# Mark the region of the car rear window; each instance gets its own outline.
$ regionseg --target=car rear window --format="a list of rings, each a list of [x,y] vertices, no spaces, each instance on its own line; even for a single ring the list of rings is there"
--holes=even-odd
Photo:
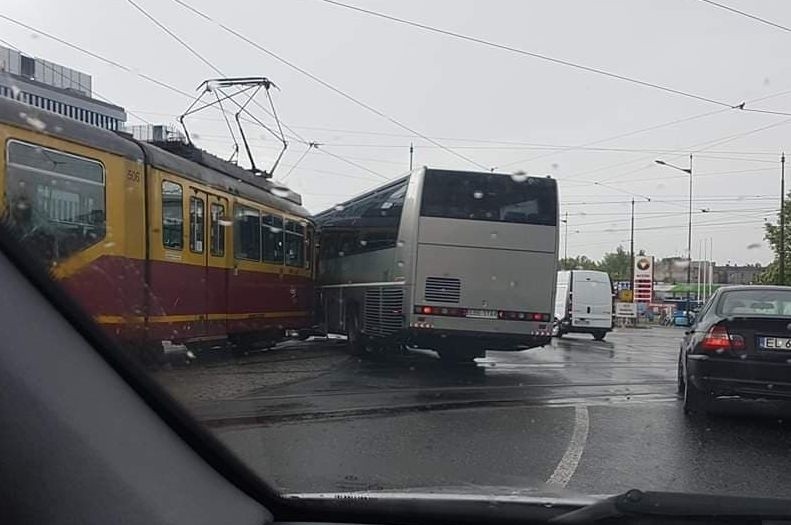
[[[739,290],[724,292],[718,304],[717,313],[724,316],[737,316],[741,315],[758,316],[791,316],[791,290],[777,290],[756,289],[752,290]]]

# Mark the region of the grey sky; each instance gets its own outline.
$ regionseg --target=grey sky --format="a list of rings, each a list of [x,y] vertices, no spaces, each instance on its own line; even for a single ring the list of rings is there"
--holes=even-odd
[[[650,196],[650,203],[638,197],[636,246],[660,257],[685,253],[687,176],[652,163],[656,157],[685,166],[689,152],[695,154],[695,216],[693,256],[702,238],[713,239],[714,257],[720,263],[768,262],[772,255],[763,241],[763,217],[774,217],[779,198],[779,153],[788,144],[791,117],[730,110],[581,149],[558,150],[717,110],[719,106],[430,33],[336,7],[317,0],[228,0],[222,3],[199,0],[190,4],[308,71],[392,117],[485,166],[556,177],[560,182],[562,213],[569,212],[569,254],[597,258],[620,243],[628,247],[629,193]],[[780,93],[751,107],[791,112],[791,34],[695,0],[619,1],[364,1],[355,5],[652,82],[732,104]],[[469,169],[477,168],[352,103],[168,0],[135,0],[229,76],[266,75],[281,88],[273,94],[281,119],[308,140],[326,144],[323,148],[390,178],[408,170],[408,146],[414,141],[416,165]],[[0,12],[189,92],[215,73],[123,0],[4,0]],[[169,122],[189,105],[188,99],[0,19],[0,36],[24,51],[93,74],[96,92],[152,122]],[[286,183],[303,193],[307,207],[316,212],[382,181],[374,175],[315,150],[291,173]],[[200,146],[225,156],[231,146],[217,112],[192,123]],[[791,4],[784,2],[722,0],[726,4],[791,26]],[[261,131],[252,132],[260,165],[275,152],[276,142]],[[283,176],[306,148],[293,142],[277,175]]]

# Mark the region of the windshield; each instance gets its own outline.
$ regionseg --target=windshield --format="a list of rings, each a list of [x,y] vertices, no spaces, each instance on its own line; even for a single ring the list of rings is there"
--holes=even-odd
[[[724,292],[718,304],[717,313],[723,316],[737,316],[741,315],[758,316],[786,316],[791,315],[791,290],[776,291],[776,290],[758,289],[754,290],[744,290]]]
[[[761,1],[595,2],[287,0],[70,1],[3,2],[0,12],[0,234],[14,238],[29,267],[37,267],[112,344],[251,471],[281,494],[386,491],[436,493],[598,495],[640,490],[791,498],[791,454],[791,207],[785,151],[791,151],[790,3]]]
[[[557,224],[557,196],[554,181],[518,176],[511,177],[499,175],[434,171],[426,171],[422,197],[421,215],[425,217],[433,217],[542,225],[553,226]]]

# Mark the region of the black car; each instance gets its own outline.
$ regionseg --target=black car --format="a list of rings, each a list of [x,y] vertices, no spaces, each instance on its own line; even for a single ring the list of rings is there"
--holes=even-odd
[[[722,396],[736,396],[749,399],[791,399],[791,287],[777,286],[734,286],[718,289],[703,308],[682,341],[678,367],[678,392],[683,396],[685,413],[705,412],[715,398]]]

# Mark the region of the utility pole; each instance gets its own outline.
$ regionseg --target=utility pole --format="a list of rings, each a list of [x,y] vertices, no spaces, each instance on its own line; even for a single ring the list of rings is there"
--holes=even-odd
[[[631,222],[630,245],[630,282],[629,286],[632,291],[632,302],[634,302],[634,268],[635,264],[634,255],[634,222],[635,218],[634,214],[635,210],[635,201],[632,197],[631,204]]]
[[[677,170],[687,173],[689,176],[689,200],[688,223],[687,256],[687,284],[686,299],[687,325],[691,325],[691,315],[690,311],[691,303],[692,258],[692,218],[693,196],[693,157],[691,153],[689,156],[689,168],[683,168],[666,162],[660,159],[654,160],[657,164],[670,167]]]
[[[565,214],[565,219],[563,222],[565,223],[564,246],[564,259],[567,264],[568,260],[568,255],[567,251],[568,247],[568,211],[566,211]]]
[[[784,153],[781,153],[781,177],[780,212],[780,234],[779,257],[779,276],[778,280],[780,285],[786,285],[785,276],[785,224],[784,211],[785,191],[784,174],[785,158]]]
[[[410,172],[412,171],[413,167],[413,158],[414,150],[413,143],[410,143],[409,154],[409,168]]]
[[[691,245],[692,239],[692,217],[693,195],[693,158],[691,153],[689,159],[689,167],[687,171],[689,175],[689,205],[688,228],[688,261],[687,276],[686,311],[687,325],[691,326],[690,297],[691,293],[692,259]]]

